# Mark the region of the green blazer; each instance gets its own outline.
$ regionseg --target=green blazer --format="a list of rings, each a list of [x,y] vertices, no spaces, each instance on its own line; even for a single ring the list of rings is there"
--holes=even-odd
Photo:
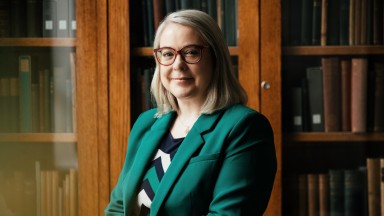
[[[161,182],[152,203],[150,215],[173,215],[177,216],[192,215],[262,215],[266,208],[269,200],[277,167],[272,128],[266,118],[259,113],[242,105],[235,105],[209,115],[201,115],[180,146]],[[130,135],[126,159],[117,184],[111,193],[110,202],[105,210],[105,215],[109,216],[122,215],[132,215],[132,205],[137,205],[138,188],[142,182],[143,176],[147,170],[147,166],[152,160],[164,135],[168,133],[170,127],[176,116],[174,112],[169,113],[159,118],[153,118],[157,110],[153,109],[141,114],[132,129]]]

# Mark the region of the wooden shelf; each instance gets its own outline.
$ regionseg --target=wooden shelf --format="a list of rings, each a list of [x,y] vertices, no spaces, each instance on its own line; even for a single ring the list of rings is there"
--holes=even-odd
[[[151,47],[143,47],[141,48],[134,48],[132,54],[134,56],[144,56],[142,57],[148,56],[148,57],[153,55],[153,48]],[[233,56],[238,56],[238,47],[229,47],[230,54]]]
[[[51,143],[55,142],[72,143],[77,142],[77,135],[73,133],[1,133],[0,136],[0,143],[3,142],[29,142],[27,143],[44,142]]]
[[[379,55],[384,54],[384,46],[380,45],[381,46],[301,46],[287,47],[283,47],[282,50],[283,55],[338,55]]]
[[[329,133],[313,132],[309,132],[307,133],[288,133],[284,134],[284,139],[289,142],[373,142],[383,142],[384,140],[384,133],[363,133],[339,132]]]
[[[76,45],[76,39],[74,38],[0,38],[0,47],[75,47]]]

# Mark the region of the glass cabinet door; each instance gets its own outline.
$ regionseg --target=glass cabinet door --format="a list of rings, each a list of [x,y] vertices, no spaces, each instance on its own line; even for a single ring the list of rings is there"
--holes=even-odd
[[[0,0],[0,215],[9,216],[15,216],[34,215],[38,216],[61,215],[77,215],[77,170],[78,166],[76,124],[76,74],[75,70],[76,40],[76,29],[75,0]]]

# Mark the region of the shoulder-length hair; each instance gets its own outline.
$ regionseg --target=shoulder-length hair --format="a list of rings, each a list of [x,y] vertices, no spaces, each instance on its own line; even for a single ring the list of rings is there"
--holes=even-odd
[[[204,12],[196,10],[181,10],[170,14],[162,21],[157,30],[154,41],[154,49],[159,48],[160,44],[160,38],[166,26],[170,23],[175,23],[191,27],[198,31],[203,39],[210,47],[210,51],[213,59],[214,65],[212,80],[208,89],[206,100],[201,109],[201,114],[210,114],[216,111],[237,103],[246,104],[247,100],[247,94],[240,84],[235,74],[231,60],[227,43],[221,30],[214,19]],[[156,67],[151,85],[151,91],[158,109],[155,117],[159,117],[171,111],[178,111],[178,106],[177,99],[169,92],[163,86],[160,79],[160,65],[156,60]]]

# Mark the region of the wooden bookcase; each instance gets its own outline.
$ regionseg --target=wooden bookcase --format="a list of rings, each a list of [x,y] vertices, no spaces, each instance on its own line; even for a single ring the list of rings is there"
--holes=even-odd
[[[43,165],[43,161],[50,161],[54,157],[46,149],[51,149],[56,144],[64,147],[72,145],[76,145],[77,182],[76,197],[76,215],[102,215],[109,196],[109,141],[108,126],[109,122],[108,111],[108,82],[107,77],[108,73],[107,36],[107,1],[76,0],[76,8],[77,36],[71,38],[67,37],[63,38],[54,37],[50,38],[38,37],[14,37],[8,36],[0,38],[0,49],[18,53],[36,49],[45,52],[52,50],[69,49],[75,51],[76,89],[73,95],[76,99],[74,109],[77,119],[74,123],[77,130],[68,132],[30,132],[26,133],[12,132],[0,132],[0,148],[3,154],[9,154],[12,160],[2,164],[1,169],[13,169],[16,165],[12,164],[15,160],[26,161],[26,157],[29,164],[25,165],[34,169],[34,160],[41,160],[41,168],[56,169],[50,165]],[[42,61],[49,63],[53,60],[49,57]],[[32,199],[27,202],[32,203],[36,199]],[[5,65],[0,65],[2,72]],[[4,213],[5,209],[1,209],[0,214]],[[20,206],[21,209],[26,209],[26,206]],[[27,213],[32,216],[34,211]]]
[[[310,207],[310,196],[303,200],[308,204],[299,201],[300,186],[309,189],[309,185],[299,185],[298,175],[319,174],[329,174],[330,170],[340,170],[344,171],[348,169],[356,170],[362,167],[366,166],[366,158],[384,157],[384,131],[378,131],[374,132],[368,128],[366,132],[362,133],[356,133],[349,131],[337,131],[333,132],[315,131],[294,131],[292,124],[293,118],[292,109],[293,105],[291,91],[291,87],[296,87],[301,85],[301,79],[306,77],[306,68],[316,66],[321,66],[321,59],[325,57],[336,57],[340,59],[367,58],[369,67],[367,73],[371,73],[373,62],[379,62],[384,63],[384,46],[383,42],[384,38],[381,39],[381,43],[375,45],[361,42],[361,44],[355,42],[347,45],[334,45],[320,44],[314,45],[292,44],[290,31],[297,30],[300,36],[300,28],[296,27],[304,22],[296,22],[297,25],[290,23],[289,7],[295,4],[295,0],[281,0],[282,21],[285,26],[282,25],[282,41],[284,41],[282,48],[282,66],[281,70],[282,106],[283,140],[282,153],[283,173],[282,171],[283,186],[282,195],[283,199],[282,206],[282,215],[297,215],[303,211],[305,215],[308,215],[310,210],[314,210],[313,206]],[[362,196],[359,204],[362,208],[364,201],[368,202],[369,198]],[[375,82],[369,81],[368,86],[373,85]],[[366,183],[358,186],[367,187]],[[297,9],[302,5],[296,5]],[[330,201],[330,195],[326,198]],[[381,15],[383,14],[383,9],[381,9]],[[364,96],[366,100],[369,95]],[[323,98],[318,98],[318,100],[323,100]],[[362,178],[367,177],[362,174]],[[329,205],[328,212],[331,210]]]

